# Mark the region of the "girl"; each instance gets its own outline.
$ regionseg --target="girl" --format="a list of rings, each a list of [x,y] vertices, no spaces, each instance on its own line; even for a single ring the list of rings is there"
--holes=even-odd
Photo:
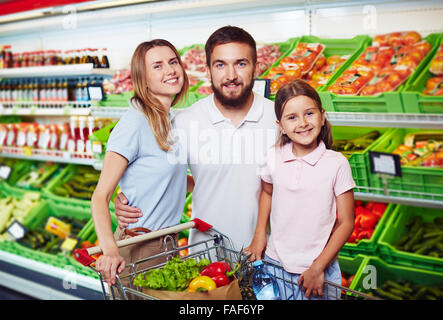
[[[299,288],[286,288],[280,282],[281,299],[300,299],[323,295],[323,286],[325,279],[341,285],[341,275],[336,256],[351,234],[354,226],[353,190],[355,186],[348,161],[342,154],[331,150],[332,140],[330,125],[326,119],[319,96],[315,90],[302,80],[296,80],[284,86],[277,92],[275,102],[275,112],[280,133],[277,144],[269,150],[264,163],[260,170],[263,187],[259,201],[258,219],[253,240],[245,250],[247,254],[252,254],[251,260],[261,259],[266,246],[265,259],[283,267],[285,275],[279,275],[298,283]],[[266,237],[266,227],[270,217],[271,230],[268,241]],[[271,272],[277,268],[269,268]]]
[[[186,165],[181,161],[174,161],[177,146],[171,141],[171,119],[170,108],[186,95],[188,87],[188,80],[178,53],[172,44],[165,40],[159,39],[142,43],[136,48],[131,61],[131,77],[134,89],[134,95],[130,101],[130,107],[114,128],[107,143],[107,149],[99,181],[92,197],[91,208],[96,231],[103,254],[96,262],[96,267],[102,274],[108,285],[114,284],[116,274],[122,272],[126,264],[164,251],[162,238],[123,248],[119,250],[115,241],[138,234],[134,231],[147,232],[179,224],[184,204],[187,184],[186,173]],[[133,206],[139,208],[143,214],[137,223],[130,225],[131,229],[117,229],[114,236],[112,232],[109,201],[118,183]]]

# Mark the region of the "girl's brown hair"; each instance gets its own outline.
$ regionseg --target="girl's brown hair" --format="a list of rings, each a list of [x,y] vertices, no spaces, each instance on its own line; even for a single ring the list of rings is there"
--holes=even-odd
[[[284,108],[287,102],[291,99],[298,96],[305,96],[312,99],[315,103],[321,113],[325,112],[322,107],[321,100],[316,90],[303,80],[297,79],[285,85],[279,89],[276,95],[275,100],[275,112],[277,120],[280,121],[283,113]],[[331,149],[333,143],[333,139],[330,124],[326,118],[325,122],[321,129],[319,136],[317,138],[317,143],[323,141],[327,149]],[[280,132],[277,141],[276,145],[283,146],[291,141],[287,135]]]
[[[160,148],[165,151],[169,150],[172,144],[170,137],[170,121],[168,113],[158,99],[150,93],[146,79],[146,65],[145,58],[148,51],[154,47],[163,46],[169,47],[175,54],[183,70],[184,82],[182,89],[174,98],[172,102],[172,107],[186,96],[189,86],[188,78],[183,66],[180,56],[176,49],[169,41],[161,39],[155,39],[155,40],[143,42],[137,46],[131,60],[131,79],[133,84],[134,94],[131,100],[144,114],[148,120],[157,142]]]

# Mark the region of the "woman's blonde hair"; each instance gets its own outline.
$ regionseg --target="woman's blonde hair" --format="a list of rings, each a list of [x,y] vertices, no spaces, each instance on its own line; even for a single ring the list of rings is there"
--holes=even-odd
[[[281,119],[285,105],[291,99],[298,96],[305,96],[312,99],[321,113],[325,110],[322,107],[321,99],[315,89],[303,80],[297,79],[281,87],[276,94],[275,101],[275,114],[278,121],[281,121]],[[333,138],[330,124],[326,118],[325,122],[321,129],[319,136],[317,138],[317,143],[323,141],[327,149],[331,149],[333,142]],[[291,141],[287,135],[280,132],[277,141],[276,145],[282,147]]]
[[[134,94],[131,100],[144,114],[148,120],[157,142],[160,148],[165,151],[169,150],[172,144],[170,134],[170,122],[169,115],[158,99],[151,94],[148,87],[146,76],[146,62],[145,58],[148,51],[154,47],[163,46],[169,47],[174,52],[183,71],[183,86],[180,92],[174,98],[171,105],[173,106],[186,97],[189,86],[188,78],[183,66],[180,56],[175,47],[169,41],[161,39],[155,39],[155,40],[143,42],[137,46],[131,60],[131,79],[133,84]]]

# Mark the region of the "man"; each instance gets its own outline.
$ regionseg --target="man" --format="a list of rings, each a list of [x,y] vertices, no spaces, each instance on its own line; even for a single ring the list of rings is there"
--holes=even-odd
[[[231,238],[236,251],[250,244],[256,225],[261,182],[258,172],[258,165],[266,151],[275,141],[277,131],[273,102],[252,91],[257,58],[255,41],[250,34],[238,27],[228,26],[219,29],[210,36],[205,46],[208,71],[214,93],[177,114],[175,118],[176,134],[180,137],[179,141],[186,151],[186,160],[192,173],[195,185],[193,191],[193,218],[198,218],[211,224],[216,230]],[[120,226],[124,227],[136,221],[137,209],[125,205],[126,199],[121,194],[116,201],[116,211]],[[207,239],[206,235],[196,230],[190,230],[190,244]]]

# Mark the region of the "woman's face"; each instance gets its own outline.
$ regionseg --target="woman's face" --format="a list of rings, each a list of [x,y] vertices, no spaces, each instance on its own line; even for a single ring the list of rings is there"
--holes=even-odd
[[[182,89],[184,81],[184,72],[182,66],[181,66],[177,57],[172,49],[166,46],[158,46],[152,48],[146,52],[145,60],[146,66],[146,78],[148,91],[162,102],[170,103],[173,96],[179,93]]]

